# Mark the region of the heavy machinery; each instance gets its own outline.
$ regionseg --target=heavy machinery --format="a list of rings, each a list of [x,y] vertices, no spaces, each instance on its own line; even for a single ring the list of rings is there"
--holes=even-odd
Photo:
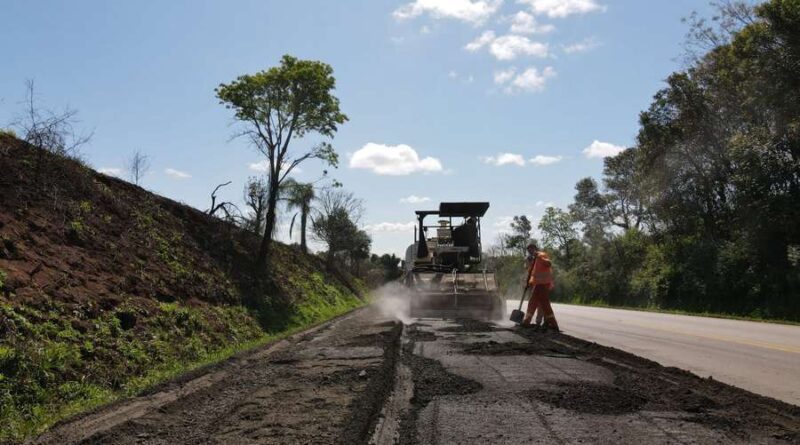
[[[416,210],[418,225],[415,229],[414,242],[406,251],[404,285],[408,288],[410,312],[411,317],[500,319],[504,317],[504,303],[498,293],[495,274],[481,266],[482,257],[480,227],[480,220],[489,208],[489,202],[442,202],[437,210]],[[426,225],[426,217],[437,217],[436,224]]]

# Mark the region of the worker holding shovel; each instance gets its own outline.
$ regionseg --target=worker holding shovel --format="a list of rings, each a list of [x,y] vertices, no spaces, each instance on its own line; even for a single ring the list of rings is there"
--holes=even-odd
[[[524,320],[522,322],[522,326],[530,326],[535,312],[537,312],[544,317],[545,326],[559,332],[559,329],[549,298],[550,291],[554,286],[551,261],[545,252],[539,250],[535,244],[531,243],[527,247],[528,252],[533,260],[529,266],[528,281],[527,286],[532,289],[532,294],[528,304]]]

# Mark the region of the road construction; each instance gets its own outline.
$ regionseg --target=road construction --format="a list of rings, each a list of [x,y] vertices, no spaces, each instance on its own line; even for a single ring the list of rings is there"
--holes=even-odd
[[[566,333],[586,340],[621,349],[664,365],[684,369],[703,377],[709,377],[763,395],[800,406],[800,326],[792,325],[617,309],[555,304],[555,309]]]
[[[800,438],[800,408],[710,379],[562,333],[542,332],[478,320],[429,318],[407,319],[405,325],[374,305],[157,388],[144,395],[99,410],[53,428],[33,443],[185,444],[208,443],[279,444],[323,443],[422,444],[477,443],[575,443],[701,443],[796,443]],[[567,332],[569,316],[561,318]]]

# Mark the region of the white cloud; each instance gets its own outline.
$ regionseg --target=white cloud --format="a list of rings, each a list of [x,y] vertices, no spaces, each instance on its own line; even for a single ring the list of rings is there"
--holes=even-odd
[[[495,83],[499,85],[506,85],[503,91],[508,94],[512,94],[520,92],[532,92],[530,93],[540,92],[544,90],[547,80],[556,76],[557,74],[554,68],[548,66],[540,72],[537,68],[531,67],[518,74],[513,67],[504,71],[496,72],[494,78]]]
[[[105,168],[101,168],[97,171],[99,172],[110,176],[121,177],[122,175],[122,169],[120,168],[108,167]]]
[[[269,168],[269,162],[266,160],[258,162],[249,164],[248,167],[250,170],[258,172],[267,172]]]
[[[450,72],[449,70],[448,76],[450,79],[454,79],[458,78],[458,73],[455,71],[451,70]]]
[[[427,202],[431,201],[431,198],[427,197],[419,197],[415,195],[410,195],[410,196],[403,198],[400,199],[400,203],[414,204],[418,204]]]
[[[501,216],[496,218],[493,224],[494,228],[499,231],[503,231],[510,230],[510,225],[513,221],[513,216]]]
[[[264,160],[262,161],[248,164],[248,168],[253,171],[265,173],[269,170],[269,160]],[[290,176],[295,174],[302,173],[302,168],[296,167],[292,169]]]
[[[429,34],[431,31],[430,27],[426,25],[424,25],[420,28],[419,32],[424,35],[427,34]]]
[[[581,152],[588,158],[601,158],[612,157],[625,150],[625,147],[616,145],[609,143],[595,140]]]
[[[380,222],[382,223],[369,224],[365,225],[363,229],[368,232],[408,232],[413,231],[416,226],[415,222],[400,223],[388,222]]]
[[[605,11],[606,7],[602,5],[598,4],[596,0],[518,0],[518,3],[527,4],[535,15],[545,15],[550,18],[562,18],[577,14],[583,14],[600,11]]]
[[[522,155],[518,154],[510,153],[501,153],[496,156],[490,156],[481,158],[484,163],[496,166],[512,165],[523,166],[525,165],[525,161]]]
[[[516,68],[512,67],[506,70],[496,71],[494,74],[494,84],[503,84],[511,80],[516,72]]]
[[[166,168],[164,171],[165,174],[176,179],[186,179],[191,178],[191,175],[185,172],[181,171],[171,168]]]
[[[405,40],[404,37],[391,37],[390,40],[393,44],[398,45],[402,44],[404,41]]]
[[[485,31],[474,40],[466,45],[465,49],[471,52],[475,52],[487,46],[489,51],[497,60],[512,60],[520,56],[528,55],[538,57],[546,57],[549,53],[549,49],[548,44],[534,41],[531,41],[528,37],[511,34],[497,37],[493,31]]]
[[[546,208],[555,207],[555,204],[551,202],[539,201],[537,201],[536,204],[537,207],[544,207]]]
[[[531,164],[539,166],[545,166],[554,164],[559,162],[562,160],[562,156],[555,156],[537,155],[532,158],[529,161]]]
[[[568,54],[584,52],[588,51],[595,48],[599,46],[599,43],[593,38],[586,38],[588,39],[568,45],[564,46],[563,47],[564,52]]]
[[[502,3],[502,0],[416,0],[400,7],[393,12],[394,19],[402,21],[413,18],[426,13],[436,19],[443,18],[451,18],[478,25],[483,23],[496,12]]]
[[[431,157],[420,158],[416,150],[406,144],[392,145],[379,144],[369,142],[351,156],[349,164],[350,168],[367,169],[379,175],[406,175],[418,172],[441,172],[443,168],[441,163],[438,159]]]
[[[516,34],[545,34],[553,31],[555,27],[549,24],[539,24],[534,16],[524,11],[520,11],[510,17],[511,24],[510,28],[510,32]]]
[[[481,35],[465,46],[466,50],[473,52],[477,51],[493,41],[496,37],[494,32],[490,30],[484,31]]]

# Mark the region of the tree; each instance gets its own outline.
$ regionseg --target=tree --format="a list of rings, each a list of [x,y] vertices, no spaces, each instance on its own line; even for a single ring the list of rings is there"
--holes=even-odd
[[[352,193],[336,189],[325,189],[317,200],[316,217],[312,218],[312,230],[316,239],[325,243],[328,248],[326,259],[329,267],[333,267],[335,255],[340,252],[348,252],[359,244],[361,236],[357,225],[363,212],[363,206],[361,200],[355,198]]]
[[[139,150],[136,150],[127,161],[126,166],[129,176],[132,182],[137,185],[140,185],[141,180],[151,167],[150,157]]]
[[[268,193],[268,187],[266,182],[263,178],[257,177],[250,177],[245,184],[244,189],[244,201],[249,211],[245,218],[245,228],[259,235],[263,235],[265,214],[267,205]]]
[[[587,177],[578,181],[575,187],[577,193],[574,198],[574,202],[568,206],[574,222],[579,223],[582,227],[584,240],[590,243],[599,243],[604,237],[606,228],[609,224],[609,216],[607,211],[608,197],[603,195],[599,190],[597,182],[593,178]]]
[[[363,230],[357,230],[354,234],[348,250],[351,264],[351,273],[356,276],[360,276],[361,270],[361,264],[364,260],[369,258],[370,250],[372,241],[371,238],[367,232]]]
[[[280,65],[252,75],[243,75],[228,84],[222,84],[215,90],[220,102],[233,111],[236,119],[244,126],[239,136],[247,136],[259,152],[265,156],[268,164],[268,195],[264,234],[257,258],[259,264],[267,265],[276,218],[276,211],[280,187],[290,172],[301,163],[309,159],[319,159],[335,168],[339,159],[330,143],[323,142],[304,150],[290,151],[290,142],[313,132],[327,138],[332,138],[340,125],[347,121],[347,116],[340,111],[339,101],[331,92],[336,88],[332,68],[327,64],[317,61],[300,60],[286,54],[282,59]]]
[[[510,225],[512,233],[504,237],[504,243],[507,248],[518,252],[524,255],[528,244],[531,240],[532,223],[525,214],[520,216],[514,216]]]
[[[83,134],[78,134],[75,129],[78,111],[68,107],[59,112],[41,108],[36,104],[35,85],[33,80],[26,80],[26,96],[24,113],[16,118],[11,125],[19,131],[25,141],[56,155],[76,158],[80,157],[79,149],[91,140],[93,133]],[[37,178],[40,177],[43,160],[43,154],[41,151],[37,158],[35,170]]]
[[[308,184],[300,183],[291,178],[284,183],[285,194],[284,192],[288,210],[298,210],[292,217],[290,225],[290,237],[291,237],[295,221],[298,216],[300,217],[300,244],[301,248],[305,253],[307,250],[307,238],[306,240],[308,218],[311,211],[311,204],[315,197],[314,187],[313,184]]]
[[[566,266],[569,267],[571,259],[571,245],[577,238],[577,234],[574,227],[574,220],[571,214],[555,207],[548,207],[538,226],[539,229],[542,233],[545,245],[563,251]]]

